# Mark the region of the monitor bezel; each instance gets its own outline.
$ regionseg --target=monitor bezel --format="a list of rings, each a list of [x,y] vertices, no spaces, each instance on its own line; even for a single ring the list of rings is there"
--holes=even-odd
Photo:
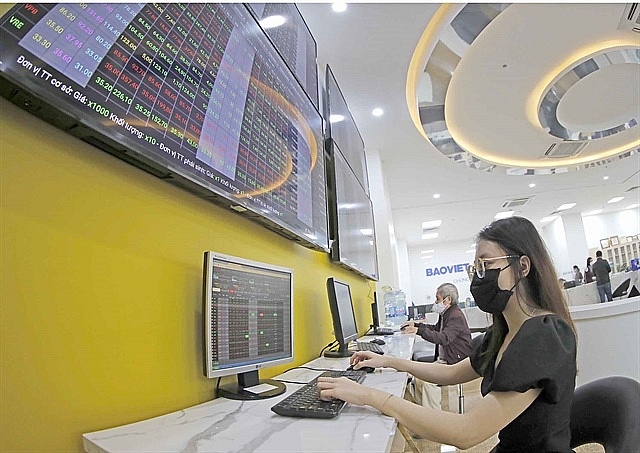
[[[331,312],[335,338],[339,345],[346,348],[351,341],[355,340],[359,337],[357,322],[353,305],[353,299],[351,293],[350,285],[347,283],[331,277],[327,279],[327,288],[330,310]],[[355,328],[355,332],[345,337],[343,317],[340,312],[339,308],[340,304],[338,300],[338,294],[336,290],[336,285],[343,285],[347,288],[349,295],[349,299],[354,328]]]
[[[363,187],[368,196],[370,196],[368,168],[366,162],[365,143],[359,130],[336,78],[330,66],[327,64],[325,70],[325,102],[324,107],[326,123],[325,132],[325,137],[334,141],[338,147],[344,149],[343,156],[347,164],[353,172],[356,178]],[[348,126],[357,136],[360,145],[358,151],[357,156],[348,149],[346,143],[340,143],[333,134],[330,120],[332,113],[331,109],[332,99],[338,99],[344,106],[349,116],[343,120],[347,122]],[[330,85],[335,85],[336,90],[332,91]],[[357,163],[352,161],[352,157],[357,159]]]
[[[293,269],[224,254],[213,251],[205,251],[204,256],[204,270],[202,302],[203,306],[203,345],[204,373],[207,378],[214,378],[241,374],[279,365],[290,363],[294,361],[294,273]],[[209,296],[212,292],[213,284],[212,274],[213,266],[215,260],[223,261],[251,267],[289,274],[290,278],[290,352],[287,357],[256,362],[244,365],[235,365],[215,370],[212,369],[212,357],[210,345],[212,341],[211,326],[211,305],[209,301]]]
[[[333,262],[356,273],[361,276],[370,280],[378,281],[379,276],[376,233],[375,216],[373,209],[373,204],[354,174],[334,141],[329,138],[325,140],[327,160],[326,169],[327,192],[330,245],[330,257]],[[340,205],[344,200],[339,196],[338,183],[338,171],[345,171],[347,178],[353,178],[354,190],[362,190],[366,199],[370,224],[365,226],[372,228],[373,251],[372,255],[371,272],[366,268],[368,267],[361,253],[354,256],[345,252],[345,247],[341,247],[341,243],[346,241],[343,236],[346,231],[343,226]]]

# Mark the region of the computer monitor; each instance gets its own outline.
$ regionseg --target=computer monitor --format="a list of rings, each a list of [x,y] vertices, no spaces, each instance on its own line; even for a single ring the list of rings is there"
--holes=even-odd
[[[204,256],[203,309],[204,319],[204,374],[209,378],[237,375],[237,382],[219,386],[217,395],[238,400],[252,400],[269,398],[283,393],[286,389],[283,383],[272,380],[260,380],[258,374],[260,369],[293,361],[293,270],[273,265],[207,251]],[[254,389],[259,384],[267,384]]]
[[[378,293],[374,292],[374,300],[372,304],[371,303],[372,316],[372,320],[373,324],[370,326],[372,327],[374,331],[378,328],[380,327],[379,315],[377,301],[377,294]]]
[[[335,338],[338,343],[338,351],[326,351],[323,356],[333,358],[348,357],[353,353],[348,350],[348,343],[358,338],[358,334],[355,317],[349,285],[332,278],[328,278],[327,285],[329,304],[333,322],[334,332]]]

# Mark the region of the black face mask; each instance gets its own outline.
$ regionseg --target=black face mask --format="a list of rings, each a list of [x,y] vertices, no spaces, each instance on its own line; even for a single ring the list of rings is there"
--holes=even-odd
[[[498,314],[503,312],[509,299],[513,294],[513,290],[518,282],[509,290],[500,289],[498,285],[498,278],[501,271],[509,267],[511,264],[501,269],[486,269],[484,278],[480,278],[475,274],[473,278],[470,289],[476,304],[482,311],[493,314]]]

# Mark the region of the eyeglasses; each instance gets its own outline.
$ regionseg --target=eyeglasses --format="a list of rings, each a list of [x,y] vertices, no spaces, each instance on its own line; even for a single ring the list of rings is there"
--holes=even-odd
[[[470,280],[473,280],[473,274],[477,275],[480,279],[484,278],[486,270],[485,263],[491,261],[503,259],[514,258],[519,258],[519,255],[507,255],[503,256],[486,258],[482,258],[478,259],[475,263],[468,265],[467,271]]]

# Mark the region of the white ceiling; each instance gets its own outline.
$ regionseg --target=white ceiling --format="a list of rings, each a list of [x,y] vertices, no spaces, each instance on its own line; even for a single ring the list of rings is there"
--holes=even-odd
[[[515,212],[542,226],[540,220],[554,212],[560,204],[574,202],[578,205],[565,213],[576,214],[604,208],[607,213],[639,202],[640,190],[627,190],[640,185],[640,161],[637,154],[589,169],[549,175],[517,176],[479,171],[454,162],[442,154],[422,136],[412,121],[406,101],[407,72],[416,46],[428,23],[441,4],[425,3],[352,3],[343,14],[334,12],[329,3],[299,3],[299,8],[317,42],[319,72],[323,74],[326,63],[330,65],[344,95],[368,150],[378,149],[391,208],[396,238],[406,241],[408,247],[421,246],[429,248],[443,242],[468,240],[470,245],[476,233],[493,219],[508,198],[535,197]],[[473,128],[487,146],[508,143],[519,152],[523,149],[520,135],[512,132],[519,129],[501,119],[505,111],[519,123],[526,121],[524,106],[514,105],[514,98],[524,99],[533,80],[531,74],[543,74],[556,56],[554,48],[564,52],[602,32],[602,23],[620,16],[624,5],[619,3],[613,12],[605,5],[582,5],[574,19],[558,21],[559,14],[552,9],[562,6],[565,11],[572,5],[536,4],[519,5],[518,14],[503,15],[512,21],[504,26],[520,30],[517,38],[494,33],[491,40],[476,47],[477,40],[458,66],[464,70],[456,84],[483,86],[481,95],[458,97],[457,111],[466,108],[473,112],[480,127]],[[500,66],[507,63],[510,76],[497,78],[495,84],[487,84],[486,76],[473,78],[483,53],[490,52],[500,56]],[[623,96],[611,87],[613,106],[600,107],[605,98],[599,93],[591,103],[584,99],[570,99],[574,105],[590,106],[582,121],[597,122],[597,110],[615,111]],[[421,240],[422,221],[442,219],[438,240]],[[637,68],[630,73],[632,85],[640,84],[640,73]],[[636,112],[640,109],[637,89],[630,92]],[[524,25],[534,18],[540,25],[535,33]],[[383,117],[373,117],[370,111],[379,106],[385,110]],[[626,196],[618,204],[606,204],[613,196]],[[629,132],[640,140],[640,126],[634,126]],[[593,86],[606,87],[607,82],[597,81]],[[481,111],[494,113],[489,119]],[[536,11],[527,11],[525,6],[534,7]],[[434,193],[442,194],[438,200],[433,198]]]

